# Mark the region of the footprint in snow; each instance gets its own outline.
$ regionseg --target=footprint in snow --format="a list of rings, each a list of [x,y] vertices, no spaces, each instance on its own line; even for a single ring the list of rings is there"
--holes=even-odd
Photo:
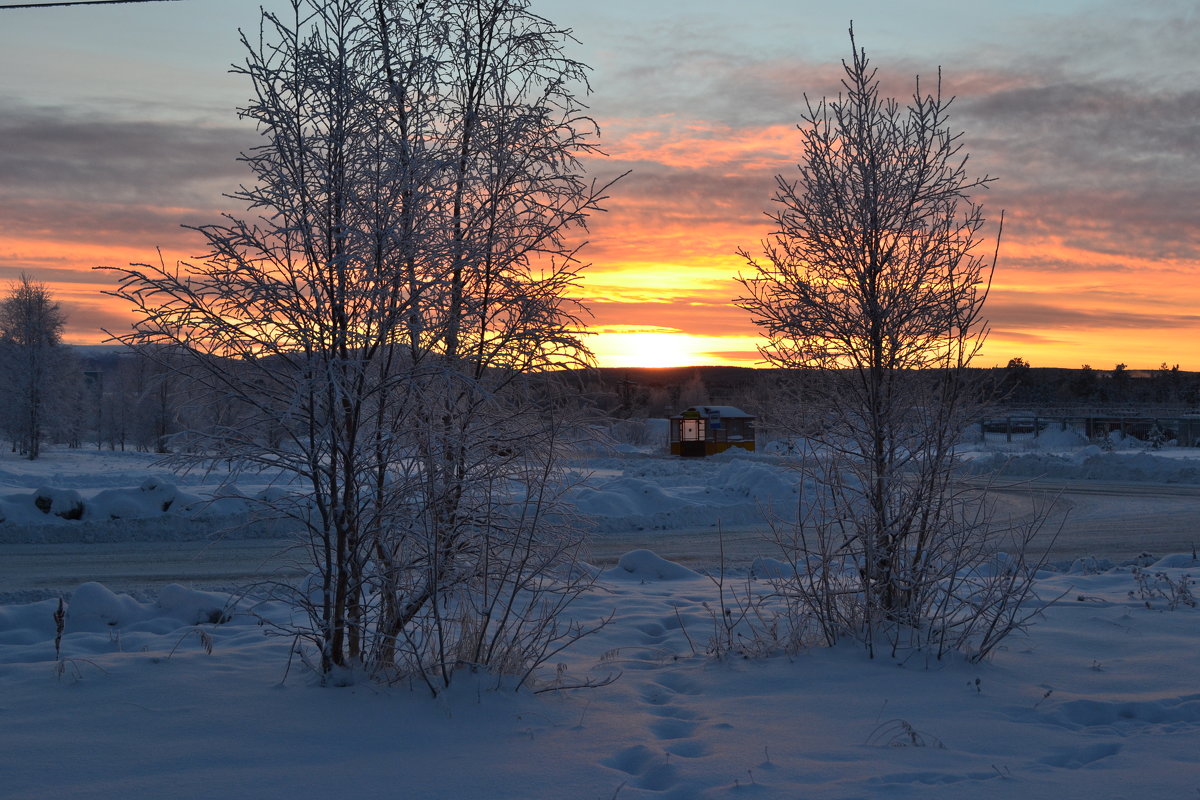
[[[659,740],[669,740],[690,738],[697,728],[696,723],[684,720],[667,718],[651,724],[650,729]]]
[[[1079,747],[1063,749],[1039,760],[1038,763],[1060,768],[1077,769],[1087,766],[1108,757],[1114,756],[1120,752],[1121,744],[1113,742],[1101,742]]]

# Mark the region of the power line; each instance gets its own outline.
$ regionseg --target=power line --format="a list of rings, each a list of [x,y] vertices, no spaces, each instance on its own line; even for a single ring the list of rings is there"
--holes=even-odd
[[[70,0],[62,2],[26,3],[18,4],[0,4],[0,10],[13,9],[24,9],[52,7],[115,4],[143,3],[150,2],[176,2],[180,0]]]

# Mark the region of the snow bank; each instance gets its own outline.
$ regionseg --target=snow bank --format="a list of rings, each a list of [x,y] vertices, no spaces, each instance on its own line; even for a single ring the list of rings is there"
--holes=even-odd
[[[140,625],[164,621],[175,627],[205,623],[220,623],[229,619],[232,600],[228,594],[198,591],[174,584],[164,587],[154,603],[142,603],[125,594],[115,594],[102,584],[91,582],[79,586],[71,595],[67,610],[66,627],[67,632],[98,632],[113,628],[135,628]]]
[[[45,522],[56,522],[82,519],[84,511],[84,500],[78,491],[72,489],[44,486],[30,493],[0,495],[0,524],[37,524]]]
[[[603,483],[598,489],[583,487],[576,490],[573,500],[578,511],[583,514],[613,517],[650,517],[659,513],[671,511],[689,503],[682,498],[669,495],[657,484],[637,478],[623,477]]]
[[[1007,477],[1065,479],[1069,480],[1124,481],[1166,483],[1200,484],[1200,451],[1191,458],[1153,454],[1148,452],[1105,452],[1097,446],[1090,445],[1066,454],[1036,452],[1019,454],[993,453],[979,456],[963,462],[962,469],[969,474],[996,474]]]
[[[224,593],[199,591],[177,584],[163,586],[154,602],[141,602],[127,594],[115,593],[101,583],[89,582],[77,587],[63,603],[65,613],[63,636],[77,644],[75,651],[95,652],[96,644],[90,640],[71,639],[74,635],[101,634],[112,644],[112,636],[144,633],[162,633],[200,624],[221,624],[229,621],[235,606],[232,596]],[[27,604],[0,605],[0,657],[0,663],[22,658],[51,658],[49,648],[57,634],[55,617],[59,600],[49,599]],[[10,650],[4,654],[5,645],[35,647],[32,651]]]
[[[148,519],[171,513],[195,519],[249,512],[250,506],[244,498],[225,498],[215,502],[222,504],[214,513],[213,503],[199,496],[182,492],[172,483],[156,479],[148,479],[136,488],[106,488],[85,496],[73,488],[43,487],[30,494],[9,494],[0,497],[0,520],[15,524],[53,524],[81,520],[87,522],[127,519],[132,520]]]
[[[255,517],[260,506],[254,500],[270,492],[288,492],[284,477],[271,473],[245,478],[241,489],[231,484],[229,472],[221,469],[172,475],[160,468],[161,456],[147,453],[49,448],[36,462],[0,452],[0,543],[35,543],[199,540],[218,534],[230,538],[259,538],[285,536],[284,527]]]
[[[41,512],[68,520],[82,518],[84,510],[84,504],[81,495],[76,490],[45,487],[35,492],[32,498],[32,502],[35,508]]]
[[[1065,429],[1052,425],[1039,433],[1035,441],[1038,448],[1048,450],[1068,449],[1084,447],[1089,444],[1088,438],[1080,432],[1070,428]]]
[[[96,489],[43,486],[32,492],[10,492],[0,496],[0,544],[37,544],[77,542],[177,541],[202,540],[218,536],[235,539],[276,538],[287,535],[294,528],[290,522],[272,519],[260,512],[264,507],[256,501],[270,495],[277,498],[287,492],[283,489],[269,487],[259,490],[254,497],[240,496],[236,487],[223,487],[224,496],[215,498],[181,490],[173,483],[157,477],[143,479],[140,485]]]
[[[0,543],[106,542],[205,539],[219,530],[225,538],[240,539],[287,536],[290,526],[255,518],[256,498],[280,500],[288,495],[290,488],[276,482],[244,488],[244,497],[222,485],[223,498],[211,500],[218,483],[229,476],[179,476],[175,481],[154,473],[146,458],[80,452],[51,454],[49,462],[41,467],[0,459],[0,486],[25,487],[0,494]],[[795,458],[814,454],[814,442],[797,440],[780,455],[736,449],[709,458],[685,459],[636,447],[580,460],[572,465],[580,482],[564,495],[588,531],[600,535],[655,531],[763,528],[768,517],[794,519],[801,499],[819,497],[816,487],[801,488]],[[1076,432],[1049,429],[1032,442],[1041,449],[1012,453],[989,449],[964,452],[963,471],[968,474],[999,474],[1003,477],[1200,484],[1200,450],[1104,451],[1093,445],[1081,446]],[[79,458],[83,467],[74,468],[68,455]],[[111,455],[110,474],[101,469]],[[89,465],[99,473],[90,476],[84,471]]]
[[[621,580],[634,579],[642,581],[667,581],[684,580],[703,577],[698,573],[674,562],[666,560],[649,550],[639,549],[625,554],[621,556],[616,567],[601,573],[608,580]]]
[[[85,519],[143,519],[167,513],[174,507],[177,511],[187,511],[201,503],[200,498],[195,496],[181,496],[177,488],[171,483],[151,479],[144,482],[136,489],[108,489],[99,492],[86,502]]]
[[[592,460],[583,484],[568,491],[567,497],[595,533],[655,530],[673,530],[762,524],[768,514],[781,515],[795,514],[799,476],[790,470],[786,461],[777,457],[732,450],[705,459],[688,459],[666,455],[629,454]]]

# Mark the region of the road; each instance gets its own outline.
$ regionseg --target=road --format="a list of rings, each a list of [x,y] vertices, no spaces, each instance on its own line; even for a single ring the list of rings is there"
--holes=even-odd
[[[295,566],[295,554],[288,552],[291,541],[276,539],[223,539],[210,542],[200,541],[25,544],[0,544],[0,603],[40,599],[66,592],[87,581],[99,581],[115,591],[132,593],[136,596],[151,596],[165,584],[179,583],[197,588],[231,590],[273,575],[286,578],[300,576],[303,572]]]
[[[100,581],[114,590],[147,596],[166,583],[181,582],[198,588],[230,589],[270,575],[297,577],[301,574],[286,539],[223,539],[218,541],[0,544],[0,603],[37,599],[69,591],[84,581]],[[1037,508],[1048,509],[1046,522],[1034,540],[1035,549],[1049,547],[1048,560],[1060,561],[1089,556],[1120,562],[1147,552],[1159,556],[1200,547],[1200,486],[1043,480],[991,486],[995,519],[1002,524],[1024,524],[1034,517]],[[714,569],[723,562],[732,568],[747,568],[756,556],[776,554],[774,546],[764,539],[765,529],[744,526],[719,530],[712,528],[664,531],[636,531],[598,536],[590,543],[589,560],[599,566],[612,566],[623,553],[643,547],[692,568]]]
[[[1051,506],[1048,522],[1036,542],[1046,544],[1061,524],[1057,540],[1050,546],[1051,560],[1092,556],[1119,561],[1135,558],[1145,552],[1160,556],[1170,553],[1190,552],[1200,545],[1200,487],[1192,485],[1141,483],[1113,483],[1071,480],[1034,480],[1012,485],[993,487],[993,492],[1005,507],[1013,510],[1015,516],[1023,511],[1028,516],[1034,503]]]
[[[1092,556],[1117,562],[1134,559],[1145,552],[1160,556],[1170,553],[1189,552],[1200,545],[1200,487],[1171,484],[1110,483],[1064,480],[1036,480],[1032,481],[992,483],[989,493],[994,519],[1002,527],[1021,528],[1042,515],[1045,520],[1031,542],[1035,551],[1047,550],[1047,560],[1053,562]],[[735,567],[746,567],[759,555],[773,555],[771,543],[764,541],[765,529],[726,529],[720,536],[715,529],[641,532],[607,535],[592,542],[591,553],[594,564],[612,565],[625,551],[645,547],[668,559],[696,568],[711,568],[721,562],[723,549],[725,562]],[[972,482],[973,488],[983,488],[983,482]]]

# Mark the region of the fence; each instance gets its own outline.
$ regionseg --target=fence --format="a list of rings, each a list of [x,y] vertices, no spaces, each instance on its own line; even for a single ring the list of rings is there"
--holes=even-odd
[[[1034,414],[984,418],[980,423],[981,440],[989,433],[1004,433],[1010,443],[1014,434],[1032,434],[1037,439],[1043,431],[1053,427],[1059,430],[1076,430],[1091,440],[1103,439],[1114,432],[1141,440],[1162,442],[1175,441],[1179,446],[1200,447],[1200,415],[1167,416],[1105,415],[1075,415],[1063,416]]]

